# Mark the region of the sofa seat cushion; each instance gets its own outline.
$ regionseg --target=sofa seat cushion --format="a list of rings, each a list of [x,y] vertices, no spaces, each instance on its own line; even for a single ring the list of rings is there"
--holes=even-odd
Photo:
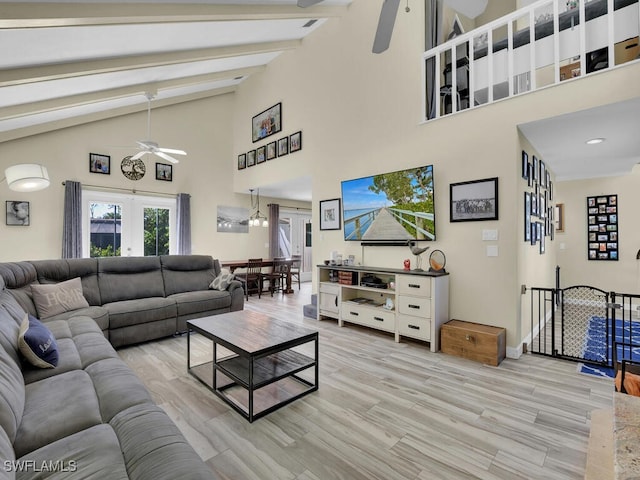
[[[118,358],[100,360],[92,364],[85,370],[91,377],[100,405],[99,411],[103,422],[108,422],[119,412],[139,404],[152,404],[152,399],[148,391],[139,378],[123,361]]]
[[[29,364],[25,360],[22,370],[25,384],[29,384],[41,380],[75,370],[80,370],[82,367],[81,360],[74,342],[71,338],[63,338],[57,341],[60,360],[56,368],[52,369],[42,369]]]
[[[15,456],[20,457],[57,440],[95,425],[102,423],[98,398],[89,374],[81,370],[75,370],[34,382],[25,386],[25,405],[21,423],[18,429],[14,443]]]
[[[210,290],[202,290],[200,291],[194,291],[175,294],[168,297],[176,303],[178,316],[190,315],[196,313],[205,312],[223,309],[229,309],[231,305],[231,296],[228,291]]]
[[[3,462],[10,462],[15,461],[15,454],[11,442],[8,437],[4,429],[0,428],[0,459]],[[3,480],[7,479],[7,480],[15,478],[15,473],[6,468],[6,464],[0,464],[0,479]]]
[[[88,307],[65,312],[57,315],[52,316],[46,319],[46,321],[59,320],[66,320],[73,317],[84,316],[93,319],[103,331],[109,329],[109,313],[106,308],[99,306],[90,306]]]
[[[119,439],[125,459],[127,470],[131,479],[140,480],[172,480],[176,479],[185,480],[211,480],[215,478],[212,471],[202,461],[198,455],[165,412],[155,405],[140,405],[121,412],[113,418],[110,423]]]
[[[50,476],[67,480],[93,479],[116,480],[129,480],[117,436],[111,427],[105,423],[83,430],[44,446],[20,458],[21,462],[31,462],[37,466],[48,465],[52,462],[58,462],[59,467],[67,470]],[[18,474],[19,480],[33,480],[43,478],[42,473],[37,472],[32,468]]]
[[[109,313],[109,317],[110,329],[121,328],[127,326],[152,322],[176,317],[176,308],[175,301],[169,298],[157,297],[152,297],[140,299],[120,301],[103,305]]]
[[[0,347],[0,430],[5,431],[11,442],[15,441],[14,440],[23,415],[25,403],[25,388],[23,376],[18,364]]]

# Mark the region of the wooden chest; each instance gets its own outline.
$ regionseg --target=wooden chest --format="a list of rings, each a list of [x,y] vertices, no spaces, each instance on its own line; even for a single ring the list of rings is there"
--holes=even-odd
[[[441,352],[480,362],[496,367],[506,356],[506,329],[458,320],[451,320],[441,326]]]

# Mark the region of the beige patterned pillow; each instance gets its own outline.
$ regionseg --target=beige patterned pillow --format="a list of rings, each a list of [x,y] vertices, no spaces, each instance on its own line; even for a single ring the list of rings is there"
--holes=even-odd
[[[76,278],[54,284],[32,284],[31,289],[33,300],[37,310],[39,319],[44,319],[61,313],[86,307],[90,307],[83,294],[82,286],[80,277]]]

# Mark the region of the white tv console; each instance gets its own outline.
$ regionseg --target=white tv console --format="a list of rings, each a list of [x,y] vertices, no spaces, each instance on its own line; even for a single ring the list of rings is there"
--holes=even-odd
[[[396,343],[404,336],[429,342],[431,352],[439,351],[440,337],[440,326],[449,320],[448,308],[449,302],[449,277],[447,273],[442,274],[420,271],[369,267],[318,265],[318,320],[324,317],[337,319],[340,327],[347,323],[352,323],[394,333]],[[363,278],[375,275],[387,289],[361,285]],[[388,298],[394,304],[392,309],[384,308]],[[394,284],[394,288],[390,288],[390,284]]]

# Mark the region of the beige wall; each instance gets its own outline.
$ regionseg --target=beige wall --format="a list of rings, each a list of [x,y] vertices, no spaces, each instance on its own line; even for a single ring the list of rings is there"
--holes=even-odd
[[[565,233],[558,234],[556,243],[558,264],[561,268],[561,288],[576,285],[589,285],[609,291],[637,294],[640,290],[640,260],[635,259],[640,247],[640,225],[638,221],[637,207],[640,203],[640,174],[636,166],[635,173],[617,177],[606,177],[595,180],[568,181],[559,183],[559,194],[556,201],[565,205]],[[618,194],[619,261],[587,261],[587,225],[586,196]]]
[[[233,115],[234,95],[227,95],[152,110],[152,137],[162,145],[185,149],[189,154],[173,167],[173,182],[155,181],[155,164],[159,159],[149,155],[143,157],[147,170],[145,177],[136,182],[125,179],[119,168],[121,158],[136,151],[113,147],[124,145],[135,145],[135,140],[146,136],[146,112],[128,115],[0,144],[0,170],[18,162],[39,162],[47,166],[51,179],[51,186],[47,189],[32,193],[19,193],[10,191],[4,182],[0,184],[0,199],[5,200],[22,200],[30,202],[31,223],[29,227],[6,227],[3,219],[0,223],[0,261],[59,258],[61,254],[63,191],[62,182],[67,179],[80,181],[84,184],[132,189],[174,194],[184,192],[191,194],[192,218],[192,247],[194,253],[209,254],[222,259],[242,259],[252,256],[268,256],[268,229],[250,228],[249,234],[217,233],[216,217],[217,205],[250,207],[250,197],[243,192],[234,194],[231,180],[236,166],[234,152],[231,141],[233,125],[229,120]],[[111,175],[91,174],[88,170],[88,156],[90,152],[111,155]],[[261,211],[268,212],[267,205],[273,199],[261,198]],[[287,201],[288,205],[305,207],[309,204]]]
[[[516,126],[523,123],[640,96],[640,64],[628,65],[607,73],[598,73],[565,84],[422,124],[421,104],[422,8],[419,1],[412,4],[410,13],[399,10],[390,49],[379,56],[370,53],[380,7],[373,2],[353,1],[344,17],[331,20],[303,41],[303,48],[284,53],[260,73],[243,82],[237,93],[153,111],[153,138],[163,144],[187,149],[189,156],[176,167],[171,185],[145,177],[136,188],[193,194],[193,251],[230,259],[266,254],[266,230],[259,229],[247,234],[217,234],[215,224],[216,205],[249,206],[248,189],[311,176],[313,189],[313,255],[315,264],[327,258],[333,250],[356,256],[357,260],[371,266],[399,267],[412,254],[404,247],[361,247],[358,242],[344,243],[341,231],[318,231],[318,201],[339,197],[341,180],[428,164],[434,165],[437,240],[431,246],[445,251],[450,279],[450,317],[507,327],[509,347],[516,350],[529,331],[522,318],[523,302],[518,286],[553,286],[553,243],[548,244],[548,255],[539,255],[523,240],[522,207],[524,186],[519,168],[523,141]],[[0,144],[0,168],[19,160],[41,161],[49,167],[53,182],[50,189],[18,198],[0,183],[0,192],[5,199],[32,201],[32,226],[24,229],[0,226],[0,260],[59,257],[62,198],[61,181],[67,178],[131,187],[117,171],[120,153],[105,146],[130,144],[144,132],[145,121],[142,113]],[[243,171],[236,171],[236,155],[265,143],[251,143],[250,117],[279,101],[283,103],[283,132],[275,138],[303,130],[303,151]],[[449,183],[499,176],[499,221],[449,223]],[[106,178],[87,173],[88,152],[111,153],[113,174]],[[572,260],[562,257],[579,248],[572,245],[567,252],[557,254],[568,279]],[[482,242],[482,229],[498,229],[498,242]],[[620,245],[625,263],[638,246]],[[498,245],[499,257],[487,257],[486,245]],[[596,261],[589,268],[616,268]],[[632,241],[632,235],[621,230],[621,241]],[[561,183],[555,191],[560,202],[563,198]],[[566,228],[579,230],[569,218]],[[613,185],[606,191],[623,190]]]
[[[235,140],[239,152],[249,147],[249,118],[271,104],[282,101],[285,134],[301,129],[304,133],[304,148],[294,165],[292,156],[287,160],[236,173],[235,184],[238,189],[295,177],[294,166],[309,171],[313,179],[313,215],[317,220],[319,200],[340,197],[340,181],[372,174],[428,164],[434,166],[437,241],[431,247],[443,250],[447,257],[447,269],[451,274],[450,317],[507,327],[508,345],[515,350],[528,333],[528,323],[522,320],[523,302],[519,285],[553,287],[554,245],[549,241],[546,255],[540,255],[523,240],[523,183],[520,170],[522,142],[517,129],[518,124],[637,96],[639,92],[640,66],[634,66],[604,75],[595,75],[562,85],[421,125],[420,33],[421,5],[412,5],[411,14],[399,12],[390,49],[381,55],[370,54],[378,9],[369,2],[354,2],[345,17],[331,21],[304,41],[304,48],[286,53],[271,64],[266,71],[244,83],[237,94]],[[458,223],[449,223],[449,183],[499,176],[499,221]],[[344,242],[342,231],[319,231],[314,220],[314,262],[319,263],[336,250],[368,265],[400,268],[403,259],[412,257],[407,247],[361,247],[358,242]],[[482,242],[482,229],[498,229],[499,257],[487,257],[485,248],[493,242]]]

